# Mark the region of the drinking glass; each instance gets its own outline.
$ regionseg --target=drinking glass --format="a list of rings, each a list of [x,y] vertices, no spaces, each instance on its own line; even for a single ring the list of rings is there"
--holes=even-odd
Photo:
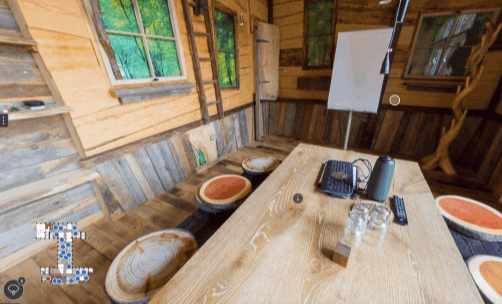
[[[363,203],[360,201],[356,201],[356,202],[353,207],[352,211],[362,215],[364,219],[363,226],[363,234],[369,217],[370,211],[370,205]]]
[[[390,216],[391,212],[390,208],[387,207],[383,205],[376,205],[374,209],[373,215],[378,216],[379,216],[384,219],[387,224],[389,224]]]
[[[342,234],[341,241],[347,245],[353,248],[357,246],[360,242],[362,236],[364,232],[365,221],[364,215],[357,212],[351,211],[349,214],[347,221]]]
[[[368,224],[364,237],[364,241],[370,246],[379,248],[382,244],[385,237],[388,224],[385,218],[378,214],[373,214]]]

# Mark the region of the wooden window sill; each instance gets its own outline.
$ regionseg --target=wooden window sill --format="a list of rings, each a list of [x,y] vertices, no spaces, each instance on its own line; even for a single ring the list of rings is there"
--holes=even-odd
[[[125,104],[160,98],[173,96],[187,94],[191,93],[191,89],[195,87],[195,83],[177,83],[175,84],[151,85],[146,86],[130,87],[111,88],[110,92],[114,97],[118,98],[121,104]]]

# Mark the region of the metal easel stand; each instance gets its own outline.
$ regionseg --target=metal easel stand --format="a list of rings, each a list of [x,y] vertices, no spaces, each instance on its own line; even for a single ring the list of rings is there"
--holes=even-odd
[[[348,123],[347,126],[345,139],[344,148],[345,152],[347,149],[348,141],[349,137],[351,124],[352,116],[353,111],[349,111]]]

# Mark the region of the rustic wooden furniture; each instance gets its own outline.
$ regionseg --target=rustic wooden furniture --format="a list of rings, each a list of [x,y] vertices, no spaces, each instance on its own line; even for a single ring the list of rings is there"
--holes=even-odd
[[[468,268],[484,299],[488,303],[502,303],[502,258],[486,255],[477,255],[467,261]]]
[[[436,198],[436,203],[448,226],[465,235],[482,241],[493,242],[502,242],[502,214],[493,208],[477,201],[463,197],[451,195],[446,196],[441,196]]]
[[[110,300],[116,303],[146,303],[193,255],[197,250],[197,242],[190,232],[179,229],[168,229],[154,232],[146,235],[132,242],[119,253],[109,268],[105,283],[105,290]]]
[[[341,235],[345,219],[353,201],[328,197],[315,187],[315,181],[322,163],[329,159],[348,161],[363,157],[375,162],[376,156],[309,145],[300,144],[249,198],[163,288],[149,303],[239,302],[244,303],[276,302],[333,302],[414,303],[426,300],[439,303],[482,303],[482,299],[439,212],[429,188],[417,163],[397,160],[390,196],[397,195],[404,197],[409,223],[408,227],[391,224],[382,248],[375,249],[363,243],[357,249],[358,253],[352,256],[346,269],[334,263],[331,259],[335,246]],[[299,204],[294,203],[292,198],[295,193],[302,193],[304,200]]]
[[[245,200],[252,189],[251,182],[243,176],[231,174],[232,175],[220,175],[210,179],[200,186],[195,194],[194,199],[199,208],[207,212],[214,213],[218,213],[226,210],[238,208]]]
[[[272,156],[267,156],[265,157],[252,157],[248,158],[242,162],[242,167],[245,172],[250,175],[254,175],[269,174],[278,167],[280,163],[278,159]]]

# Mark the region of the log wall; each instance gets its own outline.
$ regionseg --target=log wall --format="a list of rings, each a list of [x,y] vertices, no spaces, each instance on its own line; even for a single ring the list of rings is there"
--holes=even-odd
[[[411,1],[396,49],[390,75],[382,101],[385,104],[389,104],[390,95],[397,94],[401,97],[401,105],[415,106],[450,108],[455,94],[451,93],[409,91],[404,82],[411,82],[402,78],[407,60],[411,50],[414,35],[419,18],[419,13],[430,13],[435,12],[498,7],[502,6],[502,0],[462,1],[439,1],[428,0],[424,1]],[[280,89],[279,98],[303,98],[324,100],[328,98],[329,86],[322,90],[301,88],[300,77],[314,78],[331,77],[332,71],[328,69],[320,70],[302,70],[303,50],[303,28],[304,0],[273,0],[273,22],[280,27]],[[335,0],[336,28],[336,35],[340,32],[381,28],[393,26],[399,1],[394,1],[386,5],[379,5],[378,1],[350,0]],[[485,69],[479,85],[468,99],[464,102],[464,107],[470,109],[486,109],[495,90],[502,73],[502,50],[495,50],[486,55],[484,67]],[[426,82],[432,85],[436,82]]]
[[[38,43],[38,49],[65,103],[73,108],[71,117],[87,157],[93,156],[160,133],[201,120],[200,104],[196,87],[189,94],[121,105],[110,93],[111,86],[83,0],[68,0],[63,2],[55,0],[17,0],[31,35]],[[240,88],[222,90],[223,106],[226,111],[253,102],[252,95],[254,79],[253,64],[253,41],[249,26],[251,9],[253,18],[258,19],[265,17],[264,0],[233,1],[209,1],[211,7],[215,4],[222,5],[237,13],[242,12],[246,26],[238,28],[238,36]],[[179,27],[187,72],[188,82],[195,83],[194,71],[183,9],[180,0],[176,0],[176,14]],[[198,36],[197,43],[200,57],[209,57],[206,39]],[[193,17],[195,31],[206,31],[203,16]],[[212,79],[212,74],[209,61],[201,64],[203,79]],[[206,88],[207,101],[215,100],[213,87],[210,83]],[[216,114],[216,106],[209,106],[210,115]]]
[[[69,176],[81,170],[78,153],[61,114],[48,117],[10,121],[7,128],[0,128],[0,197],[4,197],[6,191],[27,185],[32,189],[44,181],[62,175]],[[1,201],[0,206],[0,269],[4,269],[36,251],[48,246],[51,242],[37,241],[35,223],[45,221],[77,222],[82,227],[103,217],[104,212],[90,182],[80,182],[71,178],[67,180],[69,186],[63,188],[67,189],[46,197],[34,196],[28,201],[14,203]],[[48,105],[54,105],[55,101],[42,74],[43,66],[39,66],[30,52],[23,46],[0,44],[0,110],[7,106],[14,106],[21,108],[19,100],[42,99]],[[0,37],[16,37],[20,40],[23,36],[6,1],[0,1]]]
[[[223,156],[225,150],[230,153],[246,145],[253,140],[253,107],[246,107],[229,113],[223,121],[215,119],[210,125],[201,125],[195,128],[189,128],[166,132],[144,140],[138,143],[128,145],[97,156],[85,159],[80,162],[83,167],[91,169],[99,173],[103,181],[98,183],[107,205],[120,205],[121,210],[127,213],[151,199],[173,189],[176,184],[185,180],[190,176],[206,168]],[[227,132],[219,139],[211,140],[210,135],[228,128],[235,130],[234,134]]]

